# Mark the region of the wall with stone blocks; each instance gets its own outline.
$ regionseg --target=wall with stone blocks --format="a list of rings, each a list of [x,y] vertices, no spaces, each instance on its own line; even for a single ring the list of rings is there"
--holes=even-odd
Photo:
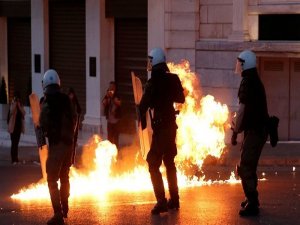
[[[224,104],[228,105],[230,111],[236,111],[238,104],[237,93],[241,78],[239,75],[234,74],[236,58],[239,53],[238,48],[234,50],[234,47],[222,47],[223,45],[227,46],[226,41],[215,42],[209,41],[200,41],[197,43],[196,60],[196,71],[200,79],[201,84],[203,93],[205,95],[209,94],[214,96],[216,100]]]
[[[231,34],[232,26],[232,0],[200,0],[200,16],[199,39],[225,39]]]
[[[195,44],[198,39],[199,31],[199,4],[200,0],[165,0],[164,31],[165,29],[165,47],[167,51],[167,60],[179,63],[182,59],[186,59],[190,62],[192,70],[195,70]]]

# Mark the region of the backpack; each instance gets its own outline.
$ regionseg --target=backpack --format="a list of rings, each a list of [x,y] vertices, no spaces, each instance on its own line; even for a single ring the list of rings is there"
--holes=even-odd
[[[279,118],[275,116],[270,116],[268,120],[268,124],[267,124],[269,136],[270,138],[270,142],[272,147],[276,147],[277,144],[279,139],[278,136],[278,130],[279,122]]]

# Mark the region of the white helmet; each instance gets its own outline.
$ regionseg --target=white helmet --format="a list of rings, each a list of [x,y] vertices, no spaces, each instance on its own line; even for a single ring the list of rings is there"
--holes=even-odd
[[[149,72],[151,70],[153,66],[157,65],[157,64],[166,62],[166,57],[164,52],[163,49],[159,48],[155,48],[151,50],[148,56],[148,57],[150,61],[149,63],[148,61],[148,68]]]
[[[43,77],[42,84],[43,89],[44,89],[48,86],[52,84],[56,84],[60,86],[60,79],[57,72],[54,70],[52,69],[50,69],[46,71]]]
[[[242,68],[243,71],[248,69],[255,68],[256,68],[256,57],[255,53],[249,50],[244,50],[246,51],[241,52],[238,57],[238,60],[241,62]]]

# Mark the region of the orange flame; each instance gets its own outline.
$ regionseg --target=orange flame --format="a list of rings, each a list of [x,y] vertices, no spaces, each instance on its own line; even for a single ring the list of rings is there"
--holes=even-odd
[[[200,90],[200,85],[199,80],[196,74],[190,71],[190,66],[188,61],[184,61],[180,64],[176,65],[172,63],[168,64],[170,70],[178,75],[184,88],[186,91],[186,98],[185,96],[186,103],[182,105],[179,116],[178,116],[176,121],[178,126],[177,137],[176,143],[179,150],[176,160],[178,162],[182,162],[183,160],[187,160],[201,168],[205,158],[209,155],[219,158],[220,157],[225,146],[224,140],[225,136],[224,125],[227,121],[229,112],[228,107],[215,101],[213,96],[209,95],[202,98]]]
[[[188,176],[186,173],[186,166],[194,165],[200,172],[204,161],[208,155],[219,158],[225,146],[224,140],[225,134],[224,127],[228,117],[228,110],[227,106],[215,101],[213,96],[209,95],[202,97],[199,80],[196,74],[190,71],[190,65],[186,60],[177,65],[172,63],[168,64],[171,72],[178,74],[179,77],[185,90],[185,103],[181,105],[175,105],[176,108],[181,110],[176,120],[178,126],[176,143],[178,148],[178,154],[175,160],[178,168],[178,183],[179,187],[188,187],[193,186],[208,185],[216,183],[233,183],[240,182],[236,180],[233,172],[228,180],[215,181],[205,180],[205,176],[198,177],[193,174]],[[83,164],[88,165],[92,164],[87,172],[81,169],[71,168],[70,173],[71,193],[71,197],[89,196],[90,195],[105,198],[106,192],[119,191],[125,191],[132,192],[152,190],[152,186],[149,175],[148,169],[145,162],[141,163],[136,159],[135,165],[132,170],[118,174],[114,174],[112,168],[116,165],[118,152],[115,145],[106,140],[102,141],[100,137],[95,135],[85,147],[86,154],[90,159],[83,158]],[[11,196],[14,199],[28,200],[49,198],[48,189],[45,182],[41,182],[19,191],[19,193]],[[164,167],[161,169],[164,174]],[[84,163],[85,159],[89,162]]]

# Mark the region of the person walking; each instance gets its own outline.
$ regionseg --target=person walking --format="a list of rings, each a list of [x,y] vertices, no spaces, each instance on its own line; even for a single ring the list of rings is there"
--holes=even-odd
[[[104,109],[104,113],[106,117],[107,121],[107,129],[108,139],[111,143],[115,144],[118,149],[119,149],[119,123],[121,116],[121,101],[117,93],[117,87],[115,82],[111,81],[109,85],[109,87],[104,98],[103,98],[102,102]]]
[[[11,144],[11,162],[14,166],[15,165],[19,162],[18,153],[18,149],[21,133],[25,133],[25,126],[24,122],[25,114],[25,110],[21,100],[20,94],[17,90],[14,94],[14,96],[10,105],[7,119],[8,129],[9,134],[10,132]]]
[[[166,63],[166,59],[164,51],[160,48],[155,48],[150,51],[148,58],[148,70],[151,71],[151,78],[146,82],[145,90],[138,108],[140,116],[139,120],[142,124],[143,130],[146,126],[145,119],[147,110],[149,109],[153,110],[153,118],[151,115],[151,125],[153,130],[151,146],[146,159],[148,164],[152,184],[157,202],[153,209],[150,212],[155,215],[168,211],[168,209],[180,209],[177,179],[177,173],[174,159],[177,154],[177,149],[175,141],[177,128],[176,121],[176,112],[174,108],[174,103],[184,103],[185,99],[181,83],[177,75],[170,73]],[[165,195],[165,191],[161,173],[159,169],[163,160],[166,169],[170,198],[167,202]]]
[[[42,103],[42,107],[40,115],[40,126],[48,139],[49,147],[48,157],[46,163],[47,181],[52,205],[54,213],[54,216],[46,223],[49,225],[60,225],[65,223],[63,218],[67,218],[69,209],[68,200],[70,193],[69,171],[72,163],[72,158],[74,134],[76,120],[76,116],[72,109],[71,101],[67,95],[61,92],[60,87],[60,78],[55,70],[50,69],[45,72],[42,82],[43,89],[45,97]],[[60,188],[58,188],[58,179],[60,182]]]
[[[237,135],[240,133],[244,133],[244,138],[242,142],[241,151],[240,162],[237,168],[237,172],[240,177],[242,182],[242,186],[246,199],[241,204],[242,209],[238,212],[240,216],[255,216],[259,214],[259,203],[257,187],[258,182],[257,173],[257,169],[258,163],[263,147],[266,142],[268,134],[267,128],[268,118],[269,118],[267,104],[265,89],[263,84],[259,77],[256,66],[256,56],[254,52],[246,50],[239,54],[236,64],[236,73],[242,76],[242,81],[241,81],[238,93],[239,103],[239,107],[232,135],[231,142],[233,145],[237,145]]]

